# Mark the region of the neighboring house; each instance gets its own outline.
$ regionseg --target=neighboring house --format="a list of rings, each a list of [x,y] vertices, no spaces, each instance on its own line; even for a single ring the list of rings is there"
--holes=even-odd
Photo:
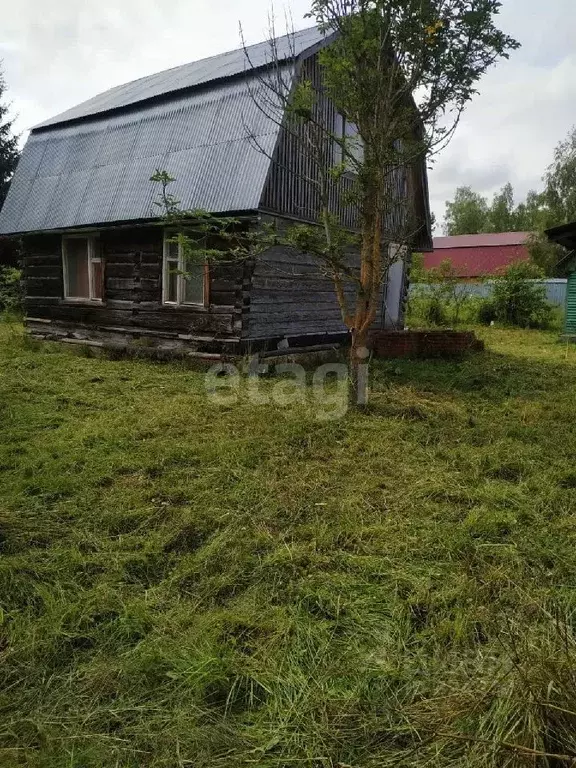
[[[437,268],[444,261],[449,261],[463,280],[474,280],[487,276],[493,276],[499,274],[512,264],[521,261],[528,261],[529,255],[526,243],[531,234],[524,232],[511,232],[441,237],[433,238],[433,250],[425,255],[424,264],[426,269]]]
[[[568,275],[566,294],[565,311],[565,322],[564,331],[567,336],[576,339],[576,222],[558,226],[545,231],[550,241],[557,243],[567,249],[567,253],[561,265]]]
[[[238,50],[162,72],[109,90],[33,128],[0,216],[0,234],[21,234],[25,252],[27,325],[34,335],[100,344],[104,342],[186,348],[193,354],[243,354],[249,350],[309,346],[347,338],[331,280],[321,276],[313,257],[280,247],[271,248],[261,259],[241,263],[211,264],[182,275],[181,257],[152,204],[159,191],[149,180],[156,169],[167,170],[176,180],[170,190],[181,202],[181,207],[237,216],[248,229],[267,219],[281,228],[298,221],[317,223],[319,203],[302,177],[314,173],[280,121],[271,119],[259,105],[261,77],[270,71],[270,41],[248,48],[252,69],[247,68],[245,51]],[[316,114],[333,126],[349,127],[322,91],[317,52],[331,41],[314,27],[276,40],[275,46],[283,79],[293,86],[299,77],[313,82],[318,94]],[[425,162],[396,175],[411,220],[412,250],[424,250],[432,245]],[[399,260],[391,267],[383,292],[377,324],[402,327],[408,265]],[[353,229],[357,219],[340,186],[334,186],[333,211],[344,225]]]

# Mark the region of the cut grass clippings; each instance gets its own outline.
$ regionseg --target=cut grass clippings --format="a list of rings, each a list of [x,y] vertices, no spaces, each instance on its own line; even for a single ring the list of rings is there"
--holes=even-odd
[[[459,362],[390,361],[374,363],[371,407],[336,421],[316,421],[313,401],[283,408],[246,401],[221,407],[207,400],[203,375],[182,365],[130,360],[91,359],[62,346],[29,342],[16,324],[0,327],[1,446],[0,575],[0,765],[39,768],[180,768],[292,768],[565,766],[576,756],[576,656],[573,637],[576,603],[576,347],[561,345],[551,333],[490,329],[483,333],[488,351]]]

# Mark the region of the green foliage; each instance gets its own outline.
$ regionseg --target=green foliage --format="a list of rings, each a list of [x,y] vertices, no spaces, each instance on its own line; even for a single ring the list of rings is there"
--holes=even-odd
[[[537,266],[527,262],[520,262],[510,266],[503,275],[496,279],[491,299],[498,321],[521,327],[533,327],[540,328],[547,327],[551,317],[551,308],[546,299],[545,291],[542,287],[534,285],[531,281],[543,277],[543,273]]]
[[[486,300],[462,292],[455,303],[451,298],[445,298],[424,287],[418,288],[413,286],[410,296],[407,309],[407,325],[412,328],[443,327],[468,327],[477,325],[480,321],[479,314]]]
[[[437,296],[432,295],[431,297],[427,299],[424,309],[424,317],[427,324],[433,326],[445,326],[449,324],[448,313],[445,308],[445,303]]]
[[[533,191],[529,192],[525,201],[515,207],[513,186],[507,182],[494,197],[490,205],[486,198],[475,192],[469,187],[461,187],[456,189],[454,200],[446,202],[446,211],[444,225],[445,233],[450,236],[455,235],[516,231],[541,232],[550,225],[550,213],[546,206],[544,196]]]
[[[329,93],[338,109],[354,121],[365,144],[372,144],[371,150],[381,151],[383,147],[367,129],[369,124],[374,125],[374,112],[370,116],[375,94],[398,92],[414,94],[421,119],[429,131],[438,130],[437,140],[440,144],[449,138],[453,127],[449,119],[441,129],[432,124],[440,112],[448,117],[458,114],[475,92],[477,82],[494,61],[520,46],[517,42],[496,28],[494,20],[502,4],[496,0],[447,0],[377,0],[368,4],[363,0],[313,0],[310,15],[322,28],[341,33],[334,44],[321,51],[320,56]],[[411,104],[398,98],[394,100],[394,122],[397,126],[414,127],[416,118]],[[391,138],[408,140],[413,133],[409,130],[402,130]],[[382,67],[383,55],[390,63],[390,67]]]
[[[9,185],[20,155],[18,147],[19,136],[13,134],[13,120],[8,119],[9,106],[1,102],[6,90],[6,83],[0,71],[0,209],[8,191]]]
[[[178,244],[185,266],[203,263],[240,261],[256,256],[279,240],[272,226],[262,225],[256,229],[248,227],[245,222],[236,217],[219,216],[202,209],[182,209],[180,200],[168,190],[170,186],[177,180],[166,171],[157,169],[150,179],[152,183],[160,185],[159,199],[154,201],[153,205],[163,225],[174,229],[174,236],[168,241]],[[184,270],[179,270],[183,275],[188,273]]]
[[[495,322],[529,328],[548,328],[559,323],[559,318],[554,318],[554,312],[547,300],[545,289],[533,282],[543,277],[543,271],[531,262],[520,262],[511,266],[501,275],[495,279],[491,298],[485,299],[469,295],[464,291],[459,277],[449,262],[445,261],[438,268],[422,272],[419,283],[413,286],[408,309],[408,321],[409,325],[438,326],[456,326],[460,324],[473,325],[477,323],[489,325]]]
[[[314,103],[315,103],[316,93],[310,80],[301,80],[294,89],[288,112],[291,115],[295,116],[298,120],[309,121],[312,119]]]
[[[508,183],[503,186],[500,192],[495,194],[489,212],[489,218],[491,231],[496,232],[505,232],[514,231],[518,225],[514,204],[514,194],[512,185]]]
[[[482,300],[478,308],[478,312],[477,316],[478,322],[484,325],[490,325],[498,320],[498,314],[495,303],[490,298]]]
[[[461,288],[461,279],[449,260],[444,260],[439,267],[421,271],[419,275],[419,282],[426,288],[413,301],[413,311],[422,316],[427,324],[443,326],[451,324],[458,325],[465,307],[469,302],[469,297]]]
[[[425,258],[423,253],[413,253],[411,257],[410,268],[410,281],[414,283],[424,282],[426,273],[425,264]]]
[[[574,629],[575,624],[576,534],[572,520],[576,482],[573,457],[576,348],[560,345],[551,333],[493,328],[484,333],[490,351],[459,362],[374,361],[370,412],[319,425],[307,405],[218,407],[206,400],[203,376],[182,366],[131,360],[86,359],[63,345],[30,346],[19,327],[0,327],[2,508],[0,512],[0,648],[1,763],[36,768],[168,768],[192,765],[198,768],[336,768],[519,768],[536,764],[531,750],[576,755]],[[563,764],[540,757],[542,767]]]
[[[444,228],[446,235],[476,234],[489,231],[489,207],[486,199],[477,193],[473,192],[471,187],[460,187],[456,189],[454,200],[446,202],[446,208]]]
[[[565,140],[561,141],[555,149],[553,162],[548,168],[544,178],[545,183],[544,200],[550,212],[549,219],[549,227],[571,222],[576,220],[576,125],[569,133]]]
[[[21,270],[14,267],[0,266],[0,312],[6,312],[19,315],[23,312],[24,291],[23,287]]]
[[[531,234],[526,244],[529,252],[531,261],[541,270],[544,275],[552,277],[566,277],[567,273],[562,265],[567,253],[566,249],[559,245],[550,241],[542,231],[538,231]]]

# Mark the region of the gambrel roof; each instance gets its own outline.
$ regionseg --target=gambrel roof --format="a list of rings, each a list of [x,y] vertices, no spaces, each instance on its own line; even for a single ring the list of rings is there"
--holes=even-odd
[[[259,207],[280,126],[258,107],[259,81],[252,68],[265,68],[272,59],[270,40],[248,48],[250,65],[243,48],[149,76],[107,91],[33,128],[26,144],[0,216],[0,235],[59,229],[152,218],[158,215],[152,203],[157,192],[149,179],[156,169],[167,170],[176,180],[169,190],[180,200],[183,209],[203,209],[213,212],[250,211]],[[276,39],[274,48],[288,83],[294,75],[294,57],[307,57],[327,40],[315,27]]]

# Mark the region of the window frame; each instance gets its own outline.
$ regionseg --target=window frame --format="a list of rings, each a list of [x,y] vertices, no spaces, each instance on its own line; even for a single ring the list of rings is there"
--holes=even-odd
[[[210,281],[209,264],[206,262],[202,265],[203,269],[202,278],[202,302],[191,302],[185,300],[186,290],[186,278],[184,274],[186,271],[186,267],[182,252],[181,244],[178,242],[178,254],[177,258],[170,258],[170,249],[171,241],[177,236],[178,232],[165,232],[163,242],[162,283],[162,305],[170,307],[197,308],[209,308],[209,303]],[[176,296],[176,301],[172,301],[168,299],[169,286],[169,264],[176,262],[178,265]]]
[[[104,260],[97,244],[99,245],[99,233],[90,232],[92,233],[75,233],[62,236],[62,259],[63,281],[63,297],[65,302],[79,303],[104,304],[105,279],[104,276]],[[88,274],[88,287],[89,297],[72,296],[68,295],[68,258],[67,243],[72,240],[87,240]],[[94,278],[92,266],[95,262],[101,264],[102,274],[101,297],[94,297]]]
[[[358,146],[356,150],[362,154],[362,163],[364,155],[364,149],[363,142],[359,136],[357,126],[342,113],[336,110],[334,118],[334,136],[338,139],[344,140],[351,137],[357,137]],[[344,151],[340,143],[334,139],[334,160],[335,164],[346,163],[345,174],[356,175],[356,168],[351,166],[349,159],[344,157]],[[348,132],[347,127],[351,126],[355,129],[355,133]]]

